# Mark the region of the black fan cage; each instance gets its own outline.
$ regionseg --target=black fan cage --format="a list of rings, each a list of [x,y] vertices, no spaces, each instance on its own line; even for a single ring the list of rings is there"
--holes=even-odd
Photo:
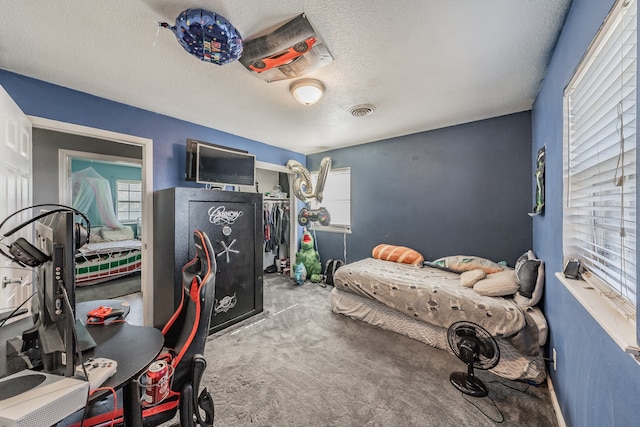
[[[468,363],[471,361],[465,361],[461,351],[461,347],[473,349],[473,364],[474,368],[486,370],[494,367],[498,364],[500,357],[500,352],[497,343],[488,331],[479,325],[466,321],[459,321],[454,323],[448,328],[447,335],[448,344],[455,355],[462,360]]]

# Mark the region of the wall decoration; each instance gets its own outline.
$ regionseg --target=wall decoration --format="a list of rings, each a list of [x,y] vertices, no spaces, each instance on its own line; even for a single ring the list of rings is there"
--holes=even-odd
[[[298,221],[299,225],[303,226],[307,226],[308,222],[317,222],[324,226],[328,226],[330,224],[331,218],[329,211],[325,207],[321,207],[317,209],[310,209],[305,207],[300,210],[298,217]]]
[[[536,187],[533,211],[530,215],[532,216],[544,214],[545,196],[545,173],[546,151],[546,146],[544,146],[538,150],[536,160],[536,168],[535,175]]]
[[[327,175],[329,174],[332,162],[330,157],[324,157],[321,161],[315,188],[314,190],[309,171],[301,164],[294,160],[288,160],[286,167],[298,175],[293,183],[293,192],[296,197],[303,202],[307,203],[312,200],[316,200],[320,204],[323,199],[323,193]],[[307,226],[309,222],[318,222],[324,226],[330,225],[331,215],[325,207],[321,207],[318,209],[311,209],[305,207],[300,210],[298,217],[298,223],[302,226]]]
[[[286,165],[286,167],[297,175],[293,183],[293,193],[300,201],[305,202],[314,198],[313,189],[310,173],[302,164],[294,160],[289,160]]]
[[[330,63],[333,59],[328,50],[307,19],[305,14],[302,14],[264,35],[245,41],[244,46],[244,52],[240,61],[246,68],[259,78],[268,82],[300,77],[326,65]]]
[[[320,204],[323,199],[323,192],[327,177],[330,171],[332,162],[330,157],[325,157],[321,159],[319,170],[317,182],[314,190],[315,198]]]
[[[165,22],[158,24],[173,31],[181,46],[189,53],[204,61],[220,65],[232,62],[240,58],[243,52],[243,41],[237,29],[232,25],[221,15],[202,9],[186,9],[176,19],[175,26],[171,26]]]
[[[316,184],[315,191],[312,184],[310,172],[300,163],[294,160],[289,160],[285,166],[297,175],[297,176],[293,183],[293,191],[295,196],[304,203],[314,199],[321,203],[323,199],[323,192],[326,179],[331,167],[331,159],[328,157],[324,157],[321,161]]]

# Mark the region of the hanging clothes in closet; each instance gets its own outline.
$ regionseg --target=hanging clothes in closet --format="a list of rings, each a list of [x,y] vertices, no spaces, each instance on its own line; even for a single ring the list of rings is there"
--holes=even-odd
[[[264,236],[264,252],[270,252],[272,248],[271,240],[272,230],[272,224],[271,211],[268,203],[264,203],[263,208],[263,214]]]
[[[286,246],[287,248],[290,247],[290,223],[289,206],[283,206],[282,209],[281,228],[281,232],[280,243]]]
[[[289,246],[290,221],[289,216],[289,210],[288,206],[282,206],[281,202],[269,203],[265,202],[263,209],[264,229],[264,252],[271,252],[277,256],[279,255],[280,245]]]

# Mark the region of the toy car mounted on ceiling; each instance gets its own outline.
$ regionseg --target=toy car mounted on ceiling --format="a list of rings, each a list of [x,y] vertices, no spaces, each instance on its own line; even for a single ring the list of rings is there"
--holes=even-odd
[[[268,82],[303,76],[331,62],[332,58],[327,49],[305,16],[302,14],[264,35],[244,42],[244,51],[240,61],[244,66],[258,77]]]
[[[316,37],[310,37],[305,40],[297,43],[287,49],[270,56],[260,59],[251,62],[249,66],[252,70],[259,73],[272,68],[289,64],[297,60],[306,52],[310,50],[316,41]]]

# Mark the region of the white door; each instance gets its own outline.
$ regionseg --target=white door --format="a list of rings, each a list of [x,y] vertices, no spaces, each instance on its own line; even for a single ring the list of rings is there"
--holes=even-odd
[[[32,131],[31,123],[1,85],[0,88],[0,221],[20,209],[31,205],[32,196],[31,171]],[[31,284],[33,276],[31,269],[23,268],[0,254],[0,313],[8,313],[21,304],[30,296],[34,288]],[[8,253],[8,245],[21,236],[30,242],[32,226],[28,226],[6,238],[0,236],[0,247],[3,251]],[[0,231],[1,236],[17,225],[29,219],[31,215],[30,209],[11,218]],[[16,320],[29,314],[25,314],[8,322]],[[30,304],[25,304],[25,308],[30,309]]]

